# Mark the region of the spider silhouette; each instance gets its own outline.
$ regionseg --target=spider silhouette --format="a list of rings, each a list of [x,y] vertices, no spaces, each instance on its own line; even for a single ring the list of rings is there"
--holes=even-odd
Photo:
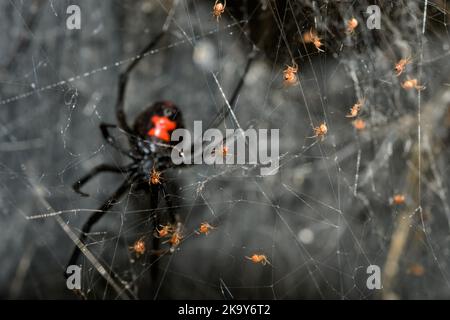
[[[100,123],[100,130],[107,143],[130,159],[131,163],[122,167],[108,164],[102,164],[93,168],[90,172],[74,183],[73,189],[82,196],[89,196],[80,189],[98,174],[105,172],[119,173],[124,174],[125,180],[88,219],[81,228],[79,239],[82,243],[81,248],[85,244],[87,235],[91,229],[120,199],[133,185],[143,189],[150,197],[149,210],[154,222],[153,228],[155,229],[160,225],[159,212],[154,210],[159,206],[160,194],[164,193],[165,183],[163,179],[156,183],[152,183],[152,173],[157,172],[159,173],[174,167],[187,167],[188,165],[175,165],[171,159],[171,151],[175,143],[170,141],[170,135],[173,130],[184,126],[182,112],[174,103],[167,101],[156,102],[137,116],[132,127],[129,126],[124,108],[124,103],[129,75],[147,53],[159,43],[167,30],[163,29],[156,37],[145,46],[136,59],[131,62],[124,71],[120,73],[115,111],[117,124]],[[254,47],[248,59],[242,75],[228,103],[233,107],[244,82],[245,77],[256,55],[256,48]],[[110,132],[111,129],[118,129],[125,134],[128,139],[129,149],[123,148]],[[230,110],[223,108],[213,118],[207,128],[218,126],[226,117]],[[75,265],[81,252],[77,244],[67,265]],[[172,209],[169,209],[170,223],[175,224],[178,218]],[[154,249],[159,247],[159,237],[153,237],[153,245]],[[168,208],[172,208],[169,197],[164,196]]]

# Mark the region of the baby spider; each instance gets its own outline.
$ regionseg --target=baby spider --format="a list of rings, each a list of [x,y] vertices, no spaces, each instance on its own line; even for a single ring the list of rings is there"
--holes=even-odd
[[[137,258],[139,258],[139,256],[144,254],[146,249],[146,246],[144,241],[144,237],[143,237],[139,239],[130,247],[130,251],[131,250],[135,253]]]
[[[177,232],[174,232],[172,236],[168,241],[173,247],[175,247],[179,245],[183,237],[182,237],[181,233]]]
[[[287,66],[285,70],[283,71],[284,79],[284,85],[289,86],[294,85],[297,83],[298,77],[297,79],[298,66],[294,61],[292,66]]]
[[[222,154],[220,155],[227,156],[229,151],[229,150],[228,146],[224,145],[222,145],[222,147],[219,152]]]
[[[197,230],[194,232],[199,235],[202,234],[208,235],[211,230],[215,229],[215,227],[212,227],[209,223],[205,222],[202,222],[197,232]]]
[[[182,236],[181,232],[177,231],[175,231],[172,235],[169,240],[168,240],[163,243],[170,243],[171,246],[169,251],[172,253],[175,251],[176,247],[180,244],[183,237]]]
[[[226,0],[225,0],[223,4],[217,0],[216,0],[214,5],[213,8],[213,16],[217,18],[217,22],[223,13],[224,13],[226,5]]]
[[[401,205],[405,203],[405,195],[401,194],[395,194],[392,198],[391,200],[392,204],[397,205]]]
[[[251,261],[256,264],[259,263],[263,265],[263,266],[267,264],[271,265],[271,264],[265,255],[261,254],[253,254],[251,257],[245,256],[245,258]]]
[[[349,114],[346,115],[347,118],[353,118],[357,116],[362,107],[364,103],[364,99],[360,100],[355,104],[351,107]]]
[[[353,121],[353,125],[356,130],[361,131],[365,129],[366,127],[366,122],[364,120],[360,119],[357,119]]]
[[[162,243],[170,243],[171,246],[169,250],[171,254],[172,253],[173,253],[180,243],[183,238],[181,230],[182,226],[182,225],[179,221],[178,223],[170,238],[164,242]]]
[[[328,129],[326,123],[324,122],[318,126],[313,128],[314,132],[314,136],[310,138],[319,138],[322,140],[323,140],[328,131]]]
[[[169,224],[167,225],[160,225],[160,229],[156,229],[154,235],[157,238],[163,238],[169,236],[173,231],[173,226]]]
[[[424,90],[425,88],[425,86],[422,86],[418,84],[418,80],[416,79],[407,79],[400,85],[406,90],[408,90],[415,89],[419,91]]]
[[[355,18],[353,17],[347,21],[346,26],[347,27],[346,32],[349,35],[353,34],[358,25],[358,20]]]
[[[303,39],[305,43],[313,43],[316,48],[319,52],[323,52],[325,51],[320,48],[323,45],[321,41],[321,38],[319,38],[316,32],[311,28],[309,32],[305,32],[303,35]]]
[[[397,76],[401,75],[404,71],[406,67],[406,66],[412,62],[412,58],[410,57],[406,57],[408,58],[401,59],[396,63],[394,68],[396,75]]]
[[[415,263],[411,265],[407,268],[407,274],[409,274],[418,277],[423,276],[425,272],[425,268],[420,264]]]
[[[162,180],[161,176],[162,172],[158,171],[157,170],[153,168],[150,175],[150,184],[154,185],[161,184],[161,180]]]
[[[224,144],[221,145],[221,146],[212,151],[212,154],[215,155],[225,157],[228,155],[229,151],[229,147]]]

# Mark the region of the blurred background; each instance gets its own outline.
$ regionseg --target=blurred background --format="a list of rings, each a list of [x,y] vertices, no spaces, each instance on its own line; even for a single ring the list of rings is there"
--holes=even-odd
[[[13,1],[0,2],[0,285],[0,297],[7,299],[116,299],[125,298],[149,299],[450,299],[449,233],[450,221],[449,184],[450,102],[448,1],[338,1],[288,0],[228,1],[219,20],[212,16],[214,1],[193,0]],[[83,197],[73,191],[72,184],[98,164],[107,163],[120,167],[130,161],[103,141],[98,125],[102,122],[116,123],[114,110],[119,74],[166,25],[168,29],[154,51],[148,52],[132,74],[126,91],[125,108],[129,121],[155,101],[172,100],[182,110],[186,128],[192,130],[194,119],[209,123],[224,106],[224,96],[231,97],[250,58],[254,57],[235,105],[235,115],[242,129],[280,129],[279,173],[261,177],[259,168],[251,165],[202,165],[164,171],[165,192],[174,200],[170,208],[162,201],[155,213],[162,216],[175,209],[183,224],[183,241],[174,253],[152,249],[154,212],[149,212],[149,194],[131,189],[88,234],[87,248],[113,278],[118,287],[111,286],[86,257],[81,256],[82,290],[76,294],[67,288],[64,273],[74,246],[69,230],[78,234],[83,223],[124,180],[124,175],[106,173],[98,176],[84,188],[91,196]],[[382,289],[371,290],[366,286],[368,265],[380,266]],[[366,7],[376,4],[380,9],[380,29],[368,29]],[[78,5],[81,16],[80,29],[67,29],[68,6]],[[298,64],[297,84],[288,86],[283,83],[283,69]],[[138,258],[130,248],[139,239],[145,240],[146,252]],[[312,29],[320,37],[321,49],[303,39]],[[314,138],[314,128],[325,122],[329,130],[323,139]],[[215,227],[207,236],[194,233],[205,220]],[[264,253],[271,264],[257,264],[245,258]],[[404,90],[405,81],[415,79],[425,90]],[[356,119],[345,117],[358,101],[363,103]],[[393,68],[402,59],[411,58],[399,77]],[[236,128],[238,124],[229,117],[219,128]],[[118,129],[112,133],[126,147],[125,137]],[[347,21],[353,18],[359,23],[350,34]]]

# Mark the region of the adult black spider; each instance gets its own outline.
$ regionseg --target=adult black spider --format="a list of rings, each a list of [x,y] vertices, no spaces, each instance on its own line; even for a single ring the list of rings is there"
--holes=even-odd
[[[153,171],[162,172],[175,166],[171,159],[170,155],[174,144],[170,140],[170,134],[173,130],[184,127],[182,113],[176,105],[167,101],[157,102],[143,111],[136,119],[132,128],[128,125],[124,108],[125,93],[129,75],[146,54],[161,40],[166,30],[163,29],[141,52],[119,76],[118,94],[115,109],[117,121],[117,125],[101,123],[100,128],[103,136],[107,143],[131,159],[131,163],[123,167],[118,167],[113,165],[103,164],[96,167],[89,173],[78,180],[73,186],[75,191],[84,196],[89,196],[81,191],[81,187],[101,172],[126,173],[126,179],[116,190],[83,225],[79,239],[82,244],[76,246],[67,265],[75,265],[80,255],[80,247],[84,246],[87,235],[94,224],[100,220],[109,209],[129,190],[132,185],[142,188],[150,194],[150,205],[149,212],[154,218],[154,230],[160,225],[158,214],[155,210],[158,206],[159,196],[164,187],[164,182],[156,183],[151,183],[151,176]],[[256,54],[256,48],[254,47],[248,59],[242,75],[229,101],[229,105],[233,107],[244,82],[245,77]],[[124,149],[109,132],[109,128],[118,128],[127,135],[130,150]],[[212,120],[208,128],[219,125],[229,113],[229,108],[223,108]],[[178,220],[173,210],[169,210],[171,223],[175,224]],[[153,236],[153,243],[154,249],[159,247],[159,238]],[[172,208],[169,198],[165,197],[167,207]],[[187,165],[179,165],[177,167],[185,166]]]

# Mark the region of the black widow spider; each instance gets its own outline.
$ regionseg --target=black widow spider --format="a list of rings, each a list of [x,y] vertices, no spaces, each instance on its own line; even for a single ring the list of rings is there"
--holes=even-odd
[[[139,54],[119,76],[118,93],[115,109],[117,121],[117,125],[101,123],[100,127],[103,137],[107,143],[131,159],[131,163],[123,167],[118,167],[113,165],[103,164],[93,168],[91,172],[76,181],[73,188],[76,192],[84,196],[89,196],[81,191],[81,187],[101,172],[126,173],[125,180],[115,191],[83,225],[80,234],[79,239],[83,247],[90,230],[104,215],[133,185],[137,185],[150,194],[150,204],[149,213],[155,217],[153,228],[156,229],[159,225],[158,213],[154,210],[158,207],[159,193],[165,189],[163,183],[150,183],[152,171],[162,172],[176,166],[171,160],[170,156],[173,146],[168,135],[176,128],[184,128],[182,113],[176,105],[168,101],[156,102],[138,115],[132,128],[128,125],[124,108],[124,101],[129,75],[146,54],[152,50],[159,42],[165,33],[164,28]],[[248,59],[242,75],[229,101],[229,105],[233,108],[244,82],[245,77],[256,54],[256,48],[254,47]],[[118,128],[127,135],[131,150],[124,150],[109,132],[109,128]],[[224,107],[212,120],[208,128],[218,126],[226,117],[231,110]],[[80,255],[80,247],[76,246],[67,265],[75,265]],[[170,218],[172,224],[176,223],[178,219],[174,212],[169,210]],[[159,238],[153,236],[153,245],[154,249],[159,247]],[[164,197],[168,208],[172,207],[169,197]]]

